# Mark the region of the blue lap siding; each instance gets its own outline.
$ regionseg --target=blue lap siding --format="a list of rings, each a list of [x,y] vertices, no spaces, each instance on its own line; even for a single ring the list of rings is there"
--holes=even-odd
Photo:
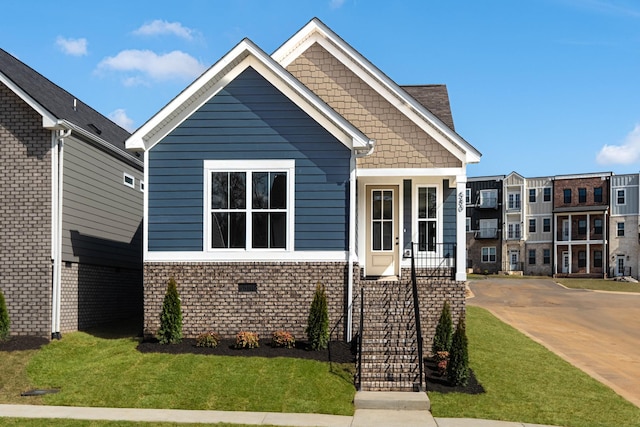
[[[236,160],[295,159],[295,250],[347,250],[350,150],[346,147],[252,68],[248,68],[149,151],[147,192],[149,200],[148,213],[148,242],[150,251],[203,251],[203,160]]]

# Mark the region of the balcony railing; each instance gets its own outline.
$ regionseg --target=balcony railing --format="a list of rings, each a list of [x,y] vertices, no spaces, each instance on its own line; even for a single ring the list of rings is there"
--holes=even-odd
[[[475,239],[497,239],[498,237],[498,229],[496,228],[482,228],[478,230],[477,230],[474,235]]]
[[[498,200],[497,196],[481,196],[479,202],[477,205],[478,208],[485,209],[496,209],[498,206]]]

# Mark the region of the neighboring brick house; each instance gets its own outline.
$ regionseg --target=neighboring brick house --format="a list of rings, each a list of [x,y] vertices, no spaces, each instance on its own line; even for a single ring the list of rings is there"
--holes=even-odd
[[[496,274],[501,270],[503,251],[503,183],[505,175],[496,176],[468,178],[466,188],[466,219],[467,267],[470,272],[478,274]]]
[[[553,182],[553,210],[555,234],[554,245],[554,275],[568,276],[605,277],[608,269],[608,250],[607,246],[609,218],[609,201],[611,173],[591,173],[587,174],[555,176]]]
[[[139,158],[125,151],[124,141],[130,134],[8,53],[0,49],[0,194],[3,202],[0,208],[0,288],[5,295],[11,323],[10,334],[15,335],[33,335],[59,338],[63,332],[78,330],[126,316],[139,315],[141,303],[141,237],[143,164]]]
[[[327,287],[331,325],[343,317],[351,321],[351,303],[365,277],[406,278],[411,259],[406,257],[413,241],[418,252],[428,254],[438,262],[458,261],[454,278],[424,289],[426,329],[432,334],[443,299],[449,299],[456,308],[456,319],[464,312],[465,250],[464,200],[467,164],[478,162],[481,154],[455,132],[444,86],[399,86],[315,18],[270,56],[246,38],[127,139],[127,148],[144,152],[146,181],[144,258],[145,334],[154,334],[159,326],[159,314],[168,279],[172,276],[178,281],[184,315],[184,335],[191,336],[212,329],[229,337],[245,327],[264,335],[283,328],[303,337],[309,307],[317,282]]]
[[[616,175],[611,176],[610,222],[609,229],[609,266],[608,277],[629,276],[639,279],[640,261],[640,235],[639,220],[640,214],[639,191],[639,173]]]

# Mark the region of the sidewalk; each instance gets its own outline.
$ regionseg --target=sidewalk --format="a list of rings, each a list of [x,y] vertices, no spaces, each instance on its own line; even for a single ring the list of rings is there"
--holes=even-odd
[[[358,409],[353,416],[342,416],[318,414],[295,414],[260,412],[243,412],[195,410],[111,408],[77,407],[27,405],[12,405],[2,404],[0,408],[0,417],[58,419],[102,420],[123,421],[190,423],[225,423],[301,427],[454,427],[543,427],[538,425],[509,422],[469,419],[435,418],[427,410],[398,410]]]

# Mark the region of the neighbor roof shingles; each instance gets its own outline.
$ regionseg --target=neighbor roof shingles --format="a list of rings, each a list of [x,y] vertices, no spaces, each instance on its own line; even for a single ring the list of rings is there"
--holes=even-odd
[[[401,88],[444,123],[452,130],[455,130],[450,105],[448,93],[446,85],[403,85]]]

